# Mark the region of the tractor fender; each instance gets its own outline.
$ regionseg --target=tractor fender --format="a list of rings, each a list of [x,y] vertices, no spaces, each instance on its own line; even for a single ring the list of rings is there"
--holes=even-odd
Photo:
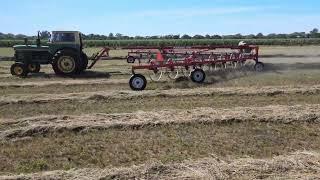
[[[62,49],[58,49],[55,53],[52,54],[51,63],[53,63],[53,61],[55,58],[56,57],[63,51],[71,51],[75,53],[79,53],[77,52],[79,51],[73,48],[60,48]]]

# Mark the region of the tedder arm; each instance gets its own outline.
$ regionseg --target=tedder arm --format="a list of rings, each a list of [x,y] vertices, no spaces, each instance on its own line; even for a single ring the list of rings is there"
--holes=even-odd
[[[109,53],[110,49],[111,48],[105,47],[103,47],[100,51],[92,55],[89,59],[93,61],[92,62],[88,68],[86,69],[91,69],[96,63],[98,61],[102,59],[105,59],[110,57]]]

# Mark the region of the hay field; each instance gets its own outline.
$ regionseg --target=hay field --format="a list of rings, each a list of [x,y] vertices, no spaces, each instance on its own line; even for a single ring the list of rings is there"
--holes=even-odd
[[[261,59],[266,65],[266,71],[257,73],[248,68],[233,70],[209,72],[206,82],[201,86],[186,80],[175,82],[165,79],[158,83],[149,82],[146,92],[131,92],[128,83],[130,76],[130,66],[125,61],[113,60],[99,62],[94,69],[79,77],[70,78],[56,77],[49,66],[44,66],[39,74],[33,74],[25,78],[11,77],[9,70],[11,62],[0,62],[0,179],[188,179],[319,179],[320,165],[320,47],[313,46],[293,47],[261,47]],[[12,56],[10,50],[0,48],[0,56]],[[124,56],[124,51],[112,51],[113,56]],[[86,49],[88,53],[97,49]]]

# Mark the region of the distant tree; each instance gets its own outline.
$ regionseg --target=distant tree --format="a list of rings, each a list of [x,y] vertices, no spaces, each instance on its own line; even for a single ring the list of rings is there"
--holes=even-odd
[[[150,39],[159,39],[161,37],[157,36],[150,36]]]
[[[193,36],[193,39],[204,39],[205,37],[201,35],[197,35]]]
[[[192,37],[186,34],[182,36],[181,35],[181,39],[191,39]]]
[[[100,35],[100,40],[105,40],[109,38],[105,35]]]
[[[313,38],[319,38],[320,36],[319,30],[316,28],[315,28],[311,31],[310,32],[310,37]]]
[[[219,35],[214,35],[210,38],[215,39],[221,39],[223,38]]]
[[[165,35],[160,38],[164,39],[179,39],[180,37],[180,35],[173,35],[169,34],[171,35]]]
[[[173,39],[173,35],[165,35],[165,37],[164,35],[165,39]]]
[[[287,37],[292,38],[305,38],[306,37],[306,33],[304,32],[295,32],[287,35],[289,36]]]
[[[4,39],[5,38],[5,34],[0,32],[0,39]]]
[[[130,39],[130,37],[125,35],[121,37],[126,40],[129,39]]]
[[[277,38],[284,39],[288,38],[287,37],[287,35],[285,34],[277,34]]]
[[[15,34],[15,39],[22,39],[27,38],[27,36],[22,34],[17,34],[16,36]]]
[[[223,35],[222,38],[225,39],[232,39],[233,37],[229,35]]]
[[[116,33],[115,37],[117,38],[115,39],[122,39],[122,37],[123,35],[119,33]]]
[[[7,36],[7,39],[14,39],[15,37],[15,35],[11,33],[9,33],[5,36]]]
[[[256,38],[260,39],[264,38],[264,35],[262,33],[258,33],[256,36]]]
[[[46,31],[40,31],[40,39],[49,39],[50,37],[50,32],[45,30]]]
[[[234,35],[227,35],[223,36],[223,38],[228,39],[241,39],[243,36],[241,34],[238,34]]]
[[[319,31],[317,28],[315,28],[311,31],[310,32],[311,36],[312,34],[316,34],[320,32]]]
[[[277,38],[277,34],[273,33],[269,34],[266,36],[268,39],[273,39]]]
[[[134,39],[144,39],[144,37],[140,36],[135,36]]]
[[[180,35],[173,35],[172,38],[175,39],[180,39]]]
[[[101,40],[128,39],[206,39],[242,39],[260,39],[264,38],[271,39],[286,39],[291,38],[289,39],[298,38],[320,38],[320,33],[318,28],[314,28],[309,32],[308,33],[304,32],[297,32],[285,34],[274,34],[276,33],[269,34],[265,36],[261,33],[259,33],[256,35],[252,34],[246,35],[237,34],[231,35],[223,35],[225,36],[215,35],[211,36],[208,34],[204,35],[206,36],[200,35],[194,35],[193,37],[189,35],[185,34],[181,36],[179,35],[175,35],[171,34],[162,36],[149,36],[145,37],[141,36],[136,36],[134,37],[125,35],[118,33],[115,34],[111,33],[108,35],[93,34],[83,35],[83,39],[88,40]],[[37,37],[35,36],[28,36],[21,34],[13,35],[15,34],[10,33],[6,34],[0,32],[0,38],[1,40],[6,39],[10,40],[11,39],[22,39],[26,37],[31,39],[35,39]],[[50,33],[49,32],[45,30],[40,32],[40,38],[45,39],[49,38]]]
[[[109,39],[114,39],[114,34],[113,33],[109,33],[108,38]]]
[[[246,39],[255,39],[255,35],[254,34],[251,34],[244,36]]]
[[[242,39],[243,37],[240,33],[235,35],[234,34],[234,39]]]

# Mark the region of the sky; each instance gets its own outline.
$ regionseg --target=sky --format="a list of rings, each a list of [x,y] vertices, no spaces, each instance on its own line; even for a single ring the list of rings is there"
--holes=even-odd
[[[187,34],[192,35],[199,34],[203,35],[210,34],[210,35],[217,34],[221,35],[241,33],[242,34],[256,34],[261,32],[265,34],[274,33],[308,32],[314,28],[320,28],[320,0],[49,0],[2,0],[0,6],[0,32],[7,33],[34,35],[39,30],[77,30],[87,34],[91,33],[108,35],[110,32],[123,34],[133,36],[139,35],[143,36],[173,34]]]

